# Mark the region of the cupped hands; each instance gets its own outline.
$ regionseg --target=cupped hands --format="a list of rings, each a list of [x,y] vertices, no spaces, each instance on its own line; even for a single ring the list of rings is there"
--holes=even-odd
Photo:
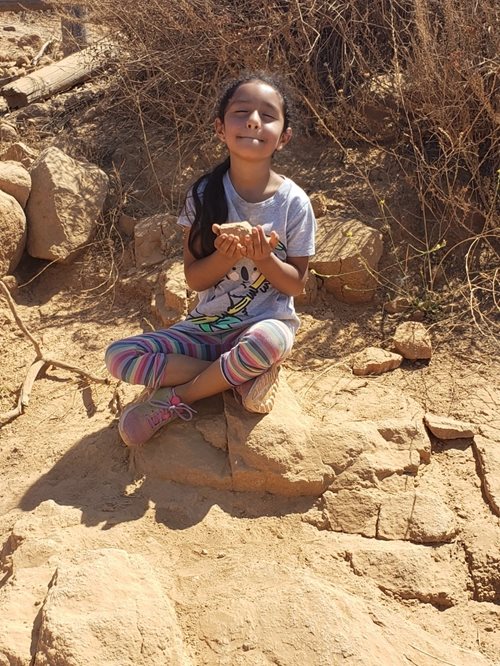
[[[211,228],[216,235],[214,243],[216,249],[223,255],[229,258],[236,259],[247,257],[252,259],[257,262],[265,260],[272,254],[279,242],[279,235],[274,231],[267,237],[261,224],[253,227],[251,234],[242,235],[230,234],[225,233],[222,225],[214,224]]]

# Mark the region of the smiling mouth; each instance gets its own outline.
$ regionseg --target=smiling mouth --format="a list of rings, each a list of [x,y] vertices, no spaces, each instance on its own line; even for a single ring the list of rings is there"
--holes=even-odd
[[[260,143],[264,142],[263,141],[263,140],[257,137],[247,136],[238,136],[239,139],[244,139],[252,141],[256,141]]]

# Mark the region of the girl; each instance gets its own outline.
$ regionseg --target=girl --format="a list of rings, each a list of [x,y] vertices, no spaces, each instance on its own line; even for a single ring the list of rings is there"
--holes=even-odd
[[[113,376],[131,383],[151,387],[154,391],[146,402],[131,405],[122,412],[119,422],[119,433],[128,446],[139,446],[148,441],[156,431],[176,417],[189,421],[195,411],[191,405],[201,399],[234,388],[244,406],[251,411],[268,412],[272,406],[272,396],[279,365],[290,352],[299,321],[294,309],[293,296],[302,293],[307,275],[309,257],[314,254],[315,219],[308,196],[295,183],[271,170],[272,156],[284,148],[292,137],[287,96],[278,80],[263,73],[247,75],[230,84],[222,95],[216,111],[215,134],[227,146],[228,158],[195,182],[188,194],[178,222],[184,229],[184,266],[187,285],[198,293],[199,303],[186,319],[169,328],[115,342],[106,350],[106,365]],[[251,232],[242,237],[224,231],[224,222],[250,222]]]

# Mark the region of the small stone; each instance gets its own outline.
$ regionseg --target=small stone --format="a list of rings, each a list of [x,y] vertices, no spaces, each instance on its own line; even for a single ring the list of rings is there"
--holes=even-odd
[[[465,438],[474,438],[474,426],[470,423],[461,421],[448,417],[435,415],[428,413],[424,417],[424,422],[432,433],[434,435],[441,440],[451,440]]]
[[[128,236],[133,236],[135,227],[137,220],[130,216],[126,214],[122,214],[118,221],[118,230]]]
[[[404,358],[412,360],[423,359],[430,359],[432,355],[432,348],[430,336],[426,328],[420,322],[404,322],[397,327],[393,340],[396,351],[401,354]]]
[[[352,370],[354,375],[360,376],[364,376],[372,374],[377,375],[394,369],[400,366],[403,358],[400,354],[393,353],[376,347],[369,347],[356,354],[352,360]]]
[[[6,275],[2,277],[2,280],[5,285],[9,291],[11,293],[12,293],[17,289],[18,285],[17,278],[13,275]],[[17,449],[13,449],[14,452]]]
[[[404,312],[410,305],[410,300],[404,297],[398,297],[388,301],[384,305],[384,309],[387,313],[391,314],[395,314]]]
[[[208,555],[208,550],[206,549],[202,549],[200,552],[201,555]]]
[[[17,131],[15,127],[9,123],[1,122],[0,125],[0,141],[5,142],[15,141],[18,139],[18,135]]]
[[[411,315],[410,317],[411,321],[419,322],[423,321],[425,317],[425,313],[423,311],[419,310],[415,310]]]
[[[326,197],[321,193],[315,193],[310,196],[310,199],[314,214],[316,218],[324,216],[328,210]]]

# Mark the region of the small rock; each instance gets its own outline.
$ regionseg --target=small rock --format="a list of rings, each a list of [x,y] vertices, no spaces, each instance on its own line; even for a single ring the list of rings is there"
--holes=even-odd
[[[327,200],[325,196],[321,193],[315,193],[310,196],[311,203],[315,217],[318,218],[324,216],[328,210],[327,205]]]
[[[453,419],[453,418],[426,413],[424,417],[424,421],[428,428],[429,428],[433,435],[442,440],[449,440],[474,437],[474,428],[473,424]]]
[[[404,322],[397,327],[393,340],[396,351],[401,354],[404,358],[412,360],[423,359],[430,359],[432,355],[432,348],[430,336],[426,328],[420,322]]]
[[[2,277],[2,280],[5,285],[9,291],[11,293],[15,292],[18,286],[17,278],[13,275],[6,275]]]
[[[6,31],[12,32],[16,31],[16,27],[11,25],[6,25],[8,26],[3,26],[3,30]]]
[[[23,54],[17,58],[15,63],[17,68],[24,68],[24,67],[29,65],[30,64],[30,60],[27,55]]]
[[[21,207],[25,208],[31,189],[31,178],[29,172],[24,168],[22,164],[16,161],[0,161],[0,190],[14,197]]]
[[[5,161],[16,161],[21,163],[25,168],[29,168],[37,156],[36,152],[32,150],[29,146],[21,142],[17,142],[10,145],[0,156],[0,160]]]
[[[425,313],[421,310],[415,310],[410,316],[410,320],[413,321],[418,322],[422,322],[425,318]]]
[[[408,309],[410,305],[409,299],[402,297],[398,297],[388,301],[384,305],[384,309],[387,313],[392,314],[401,313]]]
[[[0,125],[0,141],[5,142],[17,141],[18,137],[17,131],[15,127],[9,123],[1,122]]]
[[[126,214],[122,214],[119,218],[118,223],[118,230],[128,236],[133,236],[135,227],[137,220],[134,218]]]
[[[400,354],[393,353],[376,347],[368,347],[354,356],[351,367],[354,375],[363,376],[371,374],[377,375],[394,369],[400,366],[403,358]]]

